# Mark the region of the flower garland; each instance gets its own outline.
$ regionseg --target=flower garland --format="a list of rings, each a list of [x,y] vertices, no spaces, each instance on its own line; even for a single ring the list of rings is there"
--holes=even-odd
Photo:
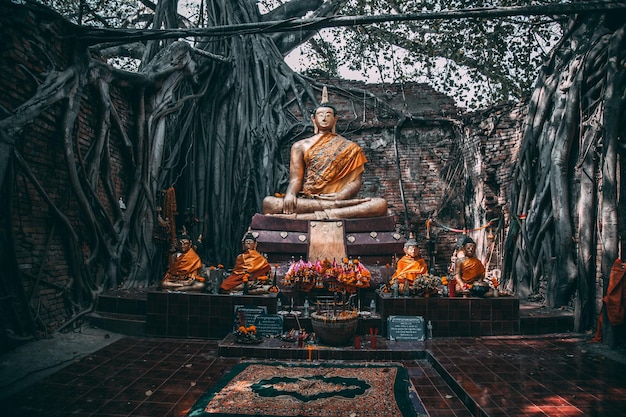
[[[484,225],[478,227],[473,229],[459,229],[450,227],[443,224],[433,219],[427,219],[427,226],[430,230],[430,224],[433,222],[439,227],[447,231],[466,234],[477,231],[483,230],[493,225],[498,219],[493,219]]]
[[[317,261],[314,263],[300,259],[298,262],[292,261],[289,269],[283,278],[283,285],[290,287],[296,287],[306,292],[310,292],[313,288],[320,289],[326,289],[332,292],[341,292],[345,291],[353,293],[359,288],[364,288],[369,287],[371,278],[371,272],[357,259],[353,259],[344,258],[341,263],[337,263],[334,259],[332,262],[327,259],[323,261]]]

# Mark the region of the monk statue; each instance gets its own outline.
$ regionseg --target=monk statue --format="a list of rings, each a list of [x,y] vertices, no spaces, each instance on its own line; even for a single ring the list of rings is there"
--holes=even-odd
[[[468,290],[470,284],[483,281],[485,274],[485,269],[481,261],[475,256],[476,248],[476,243],[470,237],[466,237],[462,242],[462,249],[464,256],[457,259],[455,266],[456,291],[460,292]]]
[[[327,103],[323,95],[322,102],[315,110],[311,118],[315,128],[314,136],[298,141],[291,147],[289,183],[284,197],[267,196],[263,202],[263,214],[299,219],[338,219],[387,216],[387,202],[382,198],[355,198],[362,185],[362,175],[366,158],[361,148],[355,143],[335,133],[338,118],[335,107]]]
[[[392,276],[389,283],[391,286],[396,281],[404,283],[412,283],[418,275],[428,274],[428,269],[425,260],[420,256],[418,242],[413,238],[411,237],[405,242],[403,250],[405,254],[403,257],[398,260],[396,270]]]
[[[191,238],[187,235],[182,234],[178,239],[178,251],[170,256],[169,266],[161,283],[161,287],[165,290],[174,291],[192,291],[199,292],[203,291],[206,285],[205,280],[200,274],[203,266],[200,258],[193,248]]]
[[[243,289],[245,279],[252,286],[260,277],[265,276],[270,272],[271,268],[270,264],[264,256],[256,250],[257,244],[257,239],[252,233],[248,232],[244,237],[242,242],[243,252],[237,256],[232,272],[220,285],[220,291],[227,293]]]

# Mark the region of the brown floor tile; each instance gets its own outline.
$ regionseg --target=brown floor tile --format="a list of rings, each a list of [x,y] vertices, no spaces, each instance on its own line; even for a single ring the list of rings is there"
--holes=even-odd
[[[500,338],[442,338],[408,345],[411,351],[426,350],[433,356],[429,360],[407,359],[402,361],[430,417],[501,416],[626,416],[626,365],[589,352],[586,348],[587,338],[580,335],[565,336],[535,336]],[[242,358],[218,357],[218,341],[128,338],[120,340],[70,365],[28,388],[0,402],[4,417],[96,416],[159,416],[184,417],[199,397],[221,379]],[[380,349],[399,352],[404,346],[381,339],[378,352],[363,348],[357,355],[364,358],[374,355],[377,361],[385,356]],[[275,355],[271,349],[264,350],[262,356],[277,359],[290,359],[299,353],[290,347]],[[329,357],[342,356],[334,352]]]

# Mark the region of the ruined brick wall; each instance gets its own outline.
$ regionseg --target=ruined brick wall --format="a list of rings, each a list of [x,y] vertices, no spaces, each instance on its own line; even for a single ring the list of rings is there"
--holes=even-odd
[[[489,262],[489,269],[501,269],[506,232],[511,221],[517,221],[515,212],[511,218],[509,203],[513,168],[518,159],[519,147],[521,143],[522,126],[526,110],[525,103],[497,105],[487,111],[471,113],[464,117],[463,154],[469,181],[471,185],[466,196],[465,217],[473,228],[486,228],[470,233],[476,242],[484,261]]]
[[[68,162],[63,136],[62,122],[68,103],[64,100],[50,107],[24,128],[15,146],[25,166],[18,164],[9,169],[13,178],[13,187],[3,191],[11,194],[11,232],[5,232],[13,241],[19,273],[3,272],[12,275],[5,279],[20,280],[38,328],[53,332],[72,315],[72,274],[66,260],[70,251],[68,247],[68,223],[79,234],[86,229],[77,198],[70,185],[69,164],[73,162],[78,171],[82,171],[96,152],[96,140],[100,127],[100,104],[97,94],[88,87],[83,93],[80,112],[75,132],[70,139],[78,150],[75,161]],[[7,114],[15,113],[34,93],[50,72],[64,71],[74,60],[72,44],[67,38],[69,31],[54,14],[36,13],[25,8],[6,10],[0,6],[0,27],[2,31],[2,48],[0,62],[0,108]],[[110,137],[113,163],[110,169],[116,191],[120,193],[125,189],[128,167],[123,167],[121,155],[125,150],[118,130],[113,126]],[[122,124],[132,120],[132,91],[114,90],[110,92],[121,114]],[[101,184],[94,184],[95,195],[102,205],[104,214],[112,217],[113,203]],[[85,257],[90,255],[94,243],[79,235]],[[6,310],[1,309],[3,323],[10,323],[9,317],[4,316]]]
[[[524,104],[500,105],[486,111],[467,114],[455,106],[452,99],[435,91],[425,84],[381,85],[334,79],[317,80],[331,87],[330,102],[338,108],[340,118],[337,131],[363,148],[368,160],[363,179],[364,184],[360,196],[383,196],[389,204],[389,211],[402,233],[414,232],[421,245],[422,254],[436,274],[446,274],[459,237],[469,233],[478,243],[478,255],[492,269],[500,269],[505,235],[510,221],[507,203],[509,196],[512,168],[517,159],[521,135],[521,125],[525,109]],[[366,93],[361,101],[332,92],[333,86],[337,92],[343,89],[359,89],[383,98],[383,105],[368,104]],[[396,109],[401,109],[413,117],[399,125],[397,115],[392,115],[384,105],[385,101]],[[434,219],[428,234],[426,224],[428,219]],[[289,150],[287,145],[283,151],[286,159]],[[491,227],[484,227],[495,219]]]

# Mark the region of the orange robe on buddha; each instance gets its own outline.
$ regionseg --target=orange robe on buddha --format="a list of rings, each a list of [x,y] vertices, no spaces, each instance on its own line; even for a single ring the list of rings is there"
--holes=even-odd
[[[478,258],[472,257],[470,258],[466,258],[461,261],[461,278],[465,284],[470,284],[477,280],[480,276],[485,274],[485,270],[484,266]]]
[[[163,281],[175,282],[188,280],[192,278],[197,279],[198,277],[198,272],[202,267],[202,263],[201,259],[193,249],[189,249],[188,251],[182,254],[171,261]]]
[[[338,192],[343,189],[345,185],[356,179],[364,170],[364,165],[367,160],[361,148],[355,143],[333,133],[327,133],[319,138],[304,154],[304,159],[306,167],[306,176],[303,181],[302,194],[308,196]]]
[[[397,278],[401,277],[405,278],[412,277],[411,280],[416,276],[426,274],[428,273],[428,269],[425,260],[422,258],[418,258],[416,259],[408,255],[404,255],[403,257],[398,260],[396,270],[393,275],[390,281],[392,284]]]
[[[271,266],[265,257],[256,250],[251,249],[237,256],[232,273],[221,283],[220,288],[225,291],[230,291],[243,283],[243,277],[247,274],[250,281],[255,280],[260,276],[267,274],[271,270]]]

